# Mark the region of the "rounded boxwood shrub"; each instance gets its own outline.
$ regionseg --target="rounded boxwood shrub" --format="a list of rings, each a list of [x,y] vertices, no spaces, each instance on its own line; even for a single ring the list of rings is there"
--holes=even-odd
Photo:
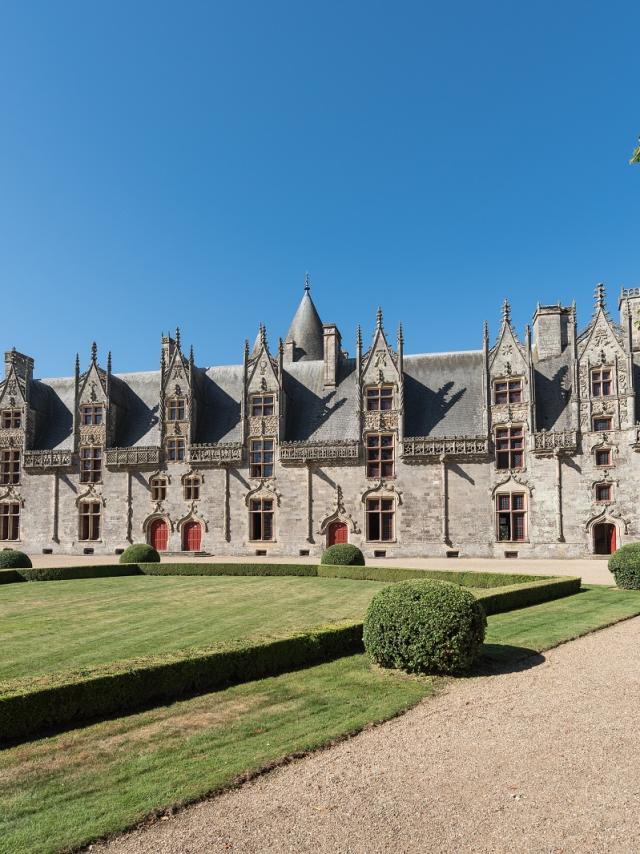
[[[19,550],[11,549],[0,550],[0,569],[13,568],[32,568],[32,563],[28,555]]]
[[[333,565],[365,566],[365,559],[361,550],[356,546],[349,544],[336,544],[327,548],[322,555],[320,564]]]
[[[608,564],[610,570],[614,576],[616,583],[619,588],[630,589],[640,589],[640,542],[630,543],[621,547],[610,556]]]
[[[469,669],[477,658],[483,643],[486,626],[486,615],[482,606],[469,591],[448,582],[434,581],[404,581],[385,587],[371,599],[365,619],[363,638],[366,650],[377,663],[385,667],[400,669],[413,673],[458,673]]]
[[[121,555],[119,561],[121,563],[159,563],[161,559],[157,550],[148,544],[140,543],[142,544],[134,544],[125,549]]]

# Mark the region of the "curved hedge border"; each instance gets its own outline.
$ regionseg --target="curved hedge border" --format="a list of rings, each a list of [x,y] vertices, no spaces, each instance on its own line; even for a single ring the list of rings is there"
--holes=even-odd
[[[362,623],[349,622],[320,627],[278,639],[249,644],[238,642],[207,648],[184,650],[167,656],[123,662],[96,668],[90,672],[67,673],[11,683],[0,696],[0,740],[7,741],[26,738],[55,727],[74,725],[89,720],[133,711],[188,695],[202,693],[312,665],[362,651]]]

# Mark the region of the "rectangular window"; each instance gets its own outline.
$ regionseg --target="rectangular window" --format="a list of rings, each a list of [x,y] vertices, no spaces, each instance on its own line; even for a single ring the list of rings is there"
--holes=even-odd
[[[0,450],[0,484],[5,485],[20,484],[20,450],[13,448],[9,448]]]
[[[167,417],[168,421],[181,421],[186,420],[186,402],[184,398],[173,398],[168,401],[167,408]]]
[[[190,476],[185,478],[183,484],[185,500],[199,500],[200,477],[196,476]]]
[[[393,434],[368,434],[366,442],[366,473],[367,477],[376,478],[394,477],[394,438]]]
[[[505,493],[496,495],[496,519],[497,539],[502,542],[520,542],[526,540],[526,501],[524,493]]]
[[[255,478],[269,478],[273,477],[274,463],[274,455],[275,439],[255,439],[251,440],[250,455],[250,477]]]
[[[100,536],[100,502],[82,502],[80,505],[80,526],[79,536],[80,540],[89,541],[99,540]]]
[[[167,459],[172,462],[184,461],[186,453],[186,446],[185,439],[180,437],[176,437],[167,439]]]
[[[19,429],[21,426],[21,410],[17,409],[7,409],[2,411],[1,419],[2,429]]]
[[[161,477],[156,477],[151,479],[150,484],[151,497],[152,501],[157,502],[166,500],[167,482],[165,478]]]
[[[602,397],[612,395],[612,372],[611,368],[600,368],[591,370],[591,388],[593,397]]]
[[[263,499],[251,499],[250,504],[250,539],[254,541],[273,541],[273,499]]]
[[[499,380],[494,383],[494,404],[512,404],[521,403],[523,399],[523,383],[522,378],[515,378],[513,379]]]
[[[607,416],[605,417],[597,417],[593,419],[593,430],[596,432],[607,432],[612,430],[612,418]]]
[[[597,484],[595,488],[595,496],[597,502],[610,502],[612,499],[612,484]]]
[[[598,449],[595,453],[595,462],[596,466],[601,467],[610,467],[612,464],[612,454],[610,449]]]
[[[0,541],[12,541],[19,540],[20,520],[20,506],[18,502],[6,502],[0,504]]]
[[[389,385],[372,386],[366,389],[366,405],[367,411],[387,411],[393,409],[393,387]]]
[[[87,426],[101,425],[103,422],[103,406],[100,404],[89,404],[81,406],[81,424]]]
[[[386,542],[394,540],[394,500],[389,498],[374,498],[367,500],[366,510],[367,522],[367,540],[373,542]]]
[[[522,426],[513,426],[509,427],[500,427],[496,428],[495,438],[496,454],[496,467],[499,469],[519,469],[523,468],[524,462],[524,430]]]
[[[275,398],[273,394],[268,394],[264,395],[253,395],[251,399],[251,417],[264,417],[273,416],[275,409]]]
[[[90,446],[80,447],[80,481],[83,483],[98,483],[101,481],[102,459],[102,451],[101,447]]]

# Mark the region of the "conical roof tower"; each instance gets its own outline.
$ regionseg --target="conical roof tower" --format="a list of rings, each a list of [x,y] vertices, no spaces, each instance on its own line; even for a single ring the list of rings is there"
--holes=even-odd
[[[287,335],[287,341],[294,341],[294,360],[320,360],[324,359],[323,327],[322,322],[310,295],[310,288],[308,275],[305,279],[304,294],[293,319]]]

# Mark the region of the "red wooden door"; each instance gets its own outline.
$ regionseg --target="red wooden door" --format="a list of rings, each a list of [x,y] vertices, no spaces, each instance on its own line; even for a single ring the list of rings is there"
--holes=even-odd
[[[183,550],[188,551],[199,551],[201,546],[201,527],[199,523],[194,521],[187,521],[183,527]]]
[[[611,524],[610,526],[609,539],[609,553],[612,554],[616,551],[617,547],[616,536],[616,529],[615,525]]]
[[[342,522],[334,522],[330,524],[328,532],[328,544],[329,546],[337,544],[344,544],[348,542],[348,532],[347,525]]]
[[[149,539],[150,545],[158,551],[166,551],[168,543],[168,527],[166,522],[162,519],[155,519],[151,524],[149,534]]]

